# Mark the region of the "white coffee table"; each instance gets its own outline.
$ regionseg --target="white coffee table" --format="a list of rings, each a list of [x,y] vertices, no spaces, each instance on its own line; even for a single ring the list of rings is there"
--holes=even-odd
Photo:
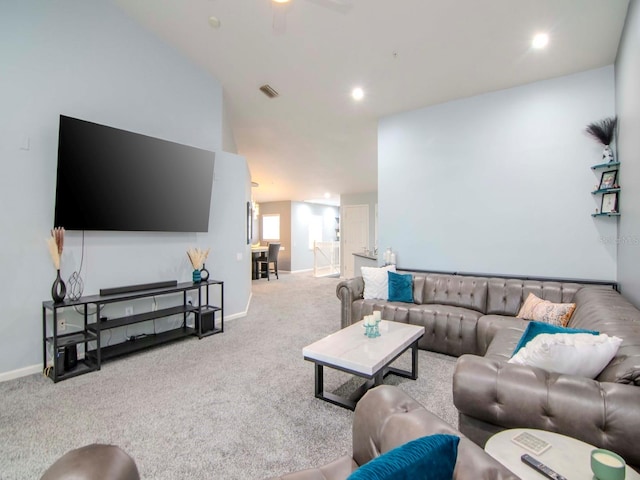
[[[526,453],[545,464],[569,480],[590,480],[594,478],[590,465],[590,455],[595,446],[567,436],[556,433],[533,429],[518,428],[505,430],[494,435],[488,440],[485,446],[485,451],[499,462],[524,480],[536,480],[549,479],[525,464],[521,460],[521,456]],[[540,455],[536,455],[512,442],[512,438],[523,431],[527,431],[550,443],[551,447]],[[640,476],[627,465],[626,470],[626,480],[640,480]]]
[[[361,321],[338,331],[314,343],[303,348],[303,358],[315,363],[315,396],[331,403],[353,410],[357,402],[367,390],[382,383],[383,377],[390,373],[416,380],[418,373],[417,341],[424,333],[424,327],[383,320],[379,323],[380,337],[369,338],[364,334],[365,330]],[[368,380],[348,398],[324,391],[323,366],[344,371]],[[412,370],[407,371],[391,367],[389,365],[410,347],[412,351]]]

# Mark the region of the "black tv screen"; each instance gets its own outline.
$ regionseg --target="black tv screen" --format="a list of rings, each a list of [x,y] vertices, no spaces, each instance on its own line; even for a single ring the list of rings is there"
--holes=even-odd
[[[208,228],[214,164],[214,153],[209,151],[61,115],[59,129],[58,161],[54,225],[70,230],[188,232],[207,232]]]

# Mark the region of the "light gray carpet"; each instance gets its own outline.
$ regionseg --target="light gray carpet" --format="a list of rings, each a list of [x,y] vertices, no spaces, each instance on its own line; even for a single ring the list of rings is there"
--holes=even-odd
[[[280,280],[253,281],[253,297],[247,317],[226,322],[225,333],[200,340],[193,338],[104,363],[101,371],[54,383],[38,374],[0,384],[0,479],[37,479],[49,465],[67,451],[92,442],[118,444],[134,458],[143,479],[260,479],[326,463],[351,451],[351,428],[352,412],[314,398],[314,365],[303,360],[301,351],[304,346],[338,329],[340,322],[340,304],[335,295],[336,278],[313,278],[308,274],[280,275]],[[451,424],[457,425],[457,415],[452,403],[451,380],[456,358],[420,351],[418,381],[388,376],[384,382],[397,385]],[[325,385],[328,390],[346,389],[354,384],[352,376],[325,368]],[[407,352],[397,363],[408,368],[410,357]]]

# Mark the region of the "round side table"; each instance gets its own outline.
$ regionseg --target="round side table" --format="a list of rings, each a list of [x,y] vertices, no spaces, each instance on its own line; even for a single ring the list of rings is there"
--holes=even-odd
[[[494,435],[488,440],[485,446],[485,451],[499,462],[524,480],[548,480],[546,477],[521,461],[521,456],[526,453],[545,464],[569,480],[593,480],[594,477],[590,467],[590,452],[597,447],[573,438],[556,433],[533,429],[518,428],[505,430]],[[551,447],[540,455],[536,455],[524,448],[512,442],[512,438],[525,430],[551,444]],[[640,480],[640,475],[627,465],[625,480]]]

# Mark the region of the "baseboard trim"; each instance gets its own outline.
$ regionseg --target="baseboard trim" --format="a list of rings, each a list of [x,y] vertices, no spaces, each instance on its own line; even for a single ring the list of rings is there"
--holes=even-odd
[[[243,311],[243,316],[246,316],[248,313],[249,308],[252,300],[253,294],[251,290],[250,292],[246,306],[244,313]]]
[[[224,321],[226,322],[232,320],[233,320],[244,317],[247,315],[247,310],[243,311],[227,316],[224,317]]]
[[[23,377],[42,372],[42,365],[40,364],[30,366],[21,368],[8,372],[0,373],[0,383],[11,380]]]

